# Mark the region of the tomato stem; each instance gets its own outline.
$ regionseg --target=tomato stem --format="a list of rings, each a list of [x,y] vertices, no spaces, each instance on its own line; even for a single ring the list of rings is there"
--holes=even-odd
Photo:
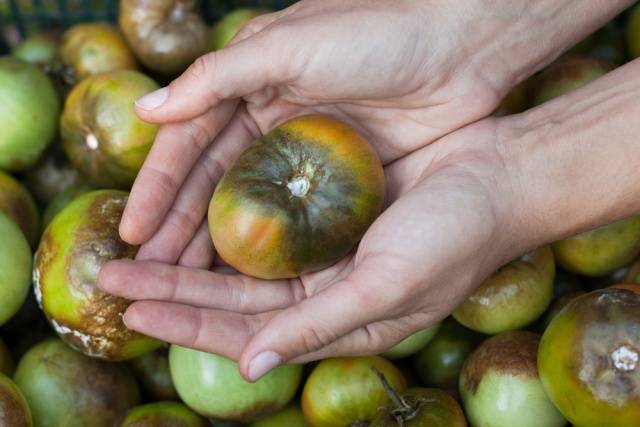
[[[395,407],[391,412],[391,414],[395,419],[399,427],[404,427],[406,421],[410,421],[417,417],[420,408],[425,401],[424,399],[417,399],[414,404],[411,404],[391,386],[383,373],[375,367],[371,367],[379,378],[385,391],[392,401]]]

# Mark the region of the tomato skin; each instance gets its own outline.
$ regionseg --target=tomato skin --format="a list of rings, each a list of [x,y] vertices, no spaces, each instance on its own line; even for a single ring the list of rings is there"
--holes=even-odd
[[[412,355],[418,352],[426,346],[433,338],[437,333],[440,327],[440,323],[436,323],[409,336],[393,347],[383,353],[382,356],[391,359],[401,359]]]
[[[17,386],[11,379],[0,372],[0,425],[10,427],[33,427],[33,423],[31,413],[27,402],[23,394]]]
[[[632,291],[638,293],[640,293],[640,284],[636,283],[627,283],[623,284],[618,284],[611,286],[611,288],[624,289]]]
[[[399,392],[403,392],[407,388],[406,381],[399,369],[385,359],[377,356],[367,357],[335,358],[323,360],[313,370],[304,387],[302,397],[302,407],[305,420],[311,427],[345,427],[359,421],[372,421],[379,413],[379,408],[390,404],[391,400],[385,391],[379,377],[372,368],[377,368],[386,378],[392,388]]]
[[[297,402],[290,405],[278,412],[255,422],[249,425],[249,427],[307,427],[300,405]]]
[[[328,267],[346,255],[361,238],[381,210],[384,197],[384,174],[380,161],[372,147],[351,127],[329,117],[316,115],[295,118],[279,126],[249,146],[239,157],[218,183],[209,207],[209,227],[216,250],[224,261],[244,274],[266,279],[291,278]]]
[[[547,394],[557,407],[572,424],[582,427],[624,427],[640,425],[640,294],[626,289],[607,288],[589,293],[573,300],[554,318],[542,337],[537,359],[541,379]]]
[[[195,413],[182,403],[167,401],[163,401],[142,405],[129,410],[123,422],[118,427],[207,427],[210,425],[206,420]]]
[[[409,405],[418,407],[418,413],[416,417],[403,423],[405,427],[466,427],[467,423],[463,412],[459,404],[447,393],[438,389],[416,388],[412,388],[402,393],[402,397]],[[383,414],[377,417],[368,427],[398,427],[398,423],[391,413],[394,408],[394,406],[383,409]]]

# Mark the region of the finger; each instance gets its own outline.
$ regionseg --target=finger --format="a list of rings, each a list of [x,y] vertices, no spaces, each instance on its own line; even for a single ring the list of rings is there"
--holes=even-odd
[[[205,219],[196,233],[196,234],[180,256],[178,264],[185,267],[197,269],[209,269],[213,263],[215,256],[215,250],[209,230],[208,223]]]
[[[128,328],[160,340],[221,355],[237,361],[241,351],[252,335],[253,325],[259,318],[226,311],[221,311],[198,308],[186,305],[153,301],[139,301],[130,305],[123,316],[123,320]]]
[[[397,296],[389,292],[388,286],[392,286],[393,281],[385,281],[383,272],[377,271],[380,267],[368,262],[357,269],[344,280],[301,302],[279,313],[261,329],[244,350],[239,362],[240,369],[243,377],[249,381],[255,381],[277,366],[300,356],[316,352],[355,330],[382,319],[390,314],[389,307],[395,305]]]
[[[229,102],[189,122],[162,126],[150,152],[134,183],[120,226],[120,234],[123,240],[135,245],[143,244],[152,236],[162,222],[173,203],[177,193],[186,177],[204,150],[218,133],[226,126],[237,107],[237,102]]]
[[[136,113],[145,121],[156,123],[180,122],[200,115],[225,100],[235,99],[271,86],[277,86],[294,80],[303,64],[300,55],[294,55],[290,53],[291,37],[285,27],[275,26],[266,31],[259,32],[222,50],[211,52],[199,58],[178,78],[168,86],[139,99],[136,103]]]
[[[298,280],[282,280],[266,281],[242,275],[231,275],[161,263],[145,261],[119,260],[106,263],[99,273],[99,286],[107,292],[132,300],[155,300],[251,314],[264,312],[288,307],[305,297],[305,292]]]
[[[208,148],[202,154],[178,192],[175,196],[173,203],[158,229],[148,241],[141,247],[136,259],[143,260],[154,260],[172,264],[176,263],[181,254],[192,239],[198,228],[205,218],[208,206],[217,181],[221,178],[225,171],[252,140],[259,136],[259,131],[241,106],[228,124]]]

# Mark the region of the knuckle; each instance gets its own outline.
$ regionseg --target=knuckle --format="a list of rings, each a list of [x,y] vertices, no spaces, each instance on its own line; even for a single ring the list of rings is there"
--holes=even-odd
[[[190,65],[186,73],[191,79],[196,80],[200,80],[206,78],[211,70],[211,63],[215,61],[215,56],[212,52],[199,57]]]
[[[192,120],[186,125],[185,130],[189,143],[194,144],[201,152],[205,149],[213,138],[212,134],[206,125],[201,124],[196,120]]]
[[[300,331],[300,344],[302,352],[299,354],[306,354],[318,351],[329,345],[335,341],[338,337],[328,328],[327,328],[316,322],[312,324],[303,326]]]

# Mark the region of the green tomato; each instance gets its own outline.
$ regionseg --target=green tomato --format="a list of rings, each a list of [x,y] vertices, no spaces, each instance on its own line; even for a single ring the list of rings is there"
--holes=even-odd
[[[72,350],[59,339],[50,339],[42,342],[29,350],[21,359],[15,372],[15,382],[22,391],[31,409],[35,427],[112,427],[120,419],[126,410],[138,404],[140,399],[137,385],[133,376],[125,364],[105,362],[90,358]]]
[[[241,377],[236,363],[224,357],[184,347],[174,345],[170,347],[169,361],[171,374],[177,391],[182,400],[191,408],[203,416],[215,419],[248,422],[261,418],[277,411],[283,407],[293,398],[301,380],[302,370],[301,365],[284,365],[275,369],[255,383],[248,383]]]
[[[627,41],[629,54],[631,58],[635,58],[640,57],[640,4],[633,9],[627,25]]]
[[[229,13],[213,26],[211,31],[210,48],[212,50],[218,50],[223,48],[230,42],[240,29],[252,19],[269,11],[263,9],[249,8],[240,8]]]
[[[7,427],[33,427],[33,423],[31,413],[28,405],[22,393],[16,385],[11,379],[0,373],[0,426]]]
[[[30,36],[22,42],[12,51],[12,55],[24,61],[32,64],[41,66],[53,64],[57,57],[59,50],[59,44],[54,34],[46,33],[37,33]]]
[[[0,211],[3,211],[13,219],[20,228],[29,242],[31,247],[35,247],[40,236],[40,220],[38,211],[34,200],[31,195],[23,185],[10,175],[0,171]]]
[[[157,402],[136,407],[130,410],[126,416],[120,427],[208,427],[209,423],[197,414],[181,403],[175,402]]]
[[[0,307],[0,325],[2,325],[17,312],[25,300],[30,287],[32,259],[31,250],[23,233],[13,220],[4,213],[0,212]]]
[[[179,397],[173,383],[169,369],[168,352],[168,347],[162,347],[154,351],[131,360],[129,363],[137,378],[142,387],[149,396],[156,400],[178,400]]]
[[[288,406],[280,411],[275,413],[249,425],[249,427],[305,427],[309,426],[305,422],[303,414],[298,402]]]
[[[6,56],[0,58],[0,130],[0,169],[12,171],[20,171],[34,164],[48,144],[51,143],[56,134],[60,110],[60,103],[55,87],[48,77],[36,66],[25,62],[14,57]]]
[[[382,354],[382,356],[391,359],[398,359],[410,356],[418,352],[428,344],[436,334],[440,327],[440,322],[413,334]]]

